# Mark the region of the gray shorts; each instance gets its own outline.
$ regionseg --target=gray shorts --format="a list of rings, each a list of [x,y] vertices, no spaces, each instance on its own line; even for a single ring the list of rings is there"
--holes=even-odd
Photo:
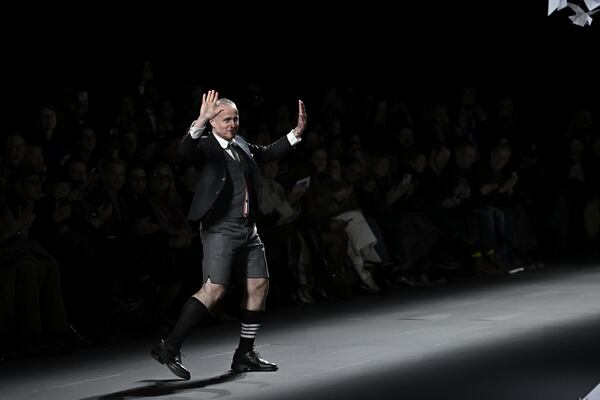
[[[226,285],[230,283],[231,277],[236,267],[240,268],[240,275],[245,278],[265,278],[269,277],[264,245],[261,241],[255,224],[248,226],[241,220],[227,220],[200,230],[203,249],[203,283],[210,279],[212,283]]]

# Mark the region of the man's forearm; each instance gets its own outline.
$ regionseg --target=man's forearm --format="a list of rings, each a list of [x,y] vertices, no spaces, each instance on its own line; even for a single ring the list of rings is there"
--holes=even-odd
[[[196,139],[200,137],[203,133],[206,127],[206,122],[202,123],[203,122],[198,119],[193,122],[188,131],[188,133],[192,138]]]

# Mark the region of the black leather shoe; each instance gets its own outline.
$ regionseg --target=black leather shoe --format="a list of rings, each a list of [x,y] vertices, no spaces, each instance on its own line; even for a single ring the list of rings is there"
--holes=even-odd
[[[237,372],[254,371],[275,371],[279,368],[277,365],[266,360],[261,357],[256,351],[252,350],[246,353],[241,353],[236,350],[234,354],[233,361],[231,367],[232,370]]]
[[[160,344],[151,349],[151,356],[157,361],[161,364],[165,364],[175,375],[183,379],[188,380],[191,378],[190,372],[181,364],[181,355],[179,351],[178,351],[164,340],[162,340]]]

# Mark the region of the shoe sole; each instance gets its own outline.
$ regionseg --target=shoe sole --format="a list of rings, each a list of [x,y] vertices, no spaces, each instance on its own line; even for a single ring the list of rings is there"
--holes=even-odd
[[[155,360],[161,364],[166,365],[171,372],[178,377],[186,380],[190,380],[191,376],[192,375],[184,375],[179,371],[171,367],[169,363],[161,356],[161,354],[154,349],[151,350],[151,355]]]
[[[273,372],[278,370],[278,367],[273,367],[258,369],[249,366],[245,364],[235,364],[237,365],[232,364],[231,366],[231,370],[235,372],[241,373],[242,372]]]

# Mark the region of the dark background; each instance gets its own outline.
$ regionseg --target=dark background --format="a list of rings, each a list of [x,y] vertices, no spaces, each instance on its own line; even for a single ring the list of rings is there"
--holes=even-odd
[[[191,5],[164,4],[124,10],[122,5],[83,10],[77,8],[38,10],[35,14],[7,15],[7,25],[3,28],[6,46],[4,95],[9,101],[9,116],[19,116],[46,101],[52,101],[63,87],[89,91],[91,107],[97,110],[116,100],[121,94],[134,90],[142,63],[151,59],[164,90],[180,94],[192,85],[205,85],[234,93],[236,87],[255,81],[281,87],[292,96],[308,98],[325,86],[333,84],[363,86],[385,95],[400,95],[411,99],[455,97],[455,89],[464,84],[474,84],[484,97],[495,98],[498,94],[511,93],[541,111],[572,109],[582,105],[598,109],[600,60],[596,53],[600,43],[599,22],[583,27],[574,26],[567,17],[573,13],[566,9],[547,17],[547,1],[493,1],[431,3],[422,1],[380,4],[374,2],[321,4],[294,2],[271,6],[223,4],[217,9],[211,3]]]

